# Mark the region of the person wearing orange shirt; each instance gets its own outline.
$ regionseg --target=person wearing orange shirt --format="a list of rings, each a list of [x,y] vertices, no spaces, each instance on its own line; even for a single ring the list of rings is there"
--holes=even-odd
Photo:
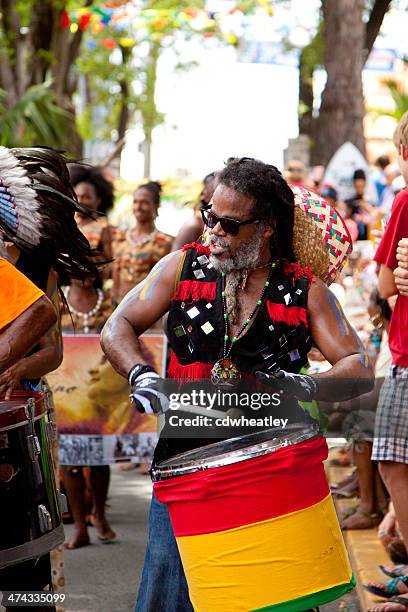
[[[38,341],[43,335],[56,321],[57,316],[54,307],[42,291],[4,259],[0,258],[0,373],[4,371],[25,355]]]

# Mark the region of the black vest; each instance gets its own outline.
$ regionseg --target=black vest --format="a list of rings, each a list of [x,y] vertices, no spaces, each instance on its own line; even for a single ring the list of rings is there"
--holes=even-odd
[[[193,244],[188,245],[178,284],[172,300],[167,321],[167,332],[172,353],[168,370],[168,378],[189,380],[210,378],[210,369],[223,355],[225,329],[222,300],[222,276],[210,264],[208,246]],[[250,376],[257,370],[261,370],[266,363],[276,362],[281,369],[296,373],[307,363],[307,355],[311,348],[306,307],[312,272],[295,264],[281,260],[276,262],[263,302],[253,323],[234,345],[230,355],[237,366],[246,376]],[[217,440],[160,439],[155,454],[155,463],[182,452]]]
[[[207,364],[207,367],[202,366],[202,375],[194,378],[208,378],[208,368],[222,357],[224,338],[224,323],[221,293],[222,277],[211,265],[202,245],[197,245],[198,251],[193,248],[188,249],[176,291],[173,297],[167,322],[168,337],[174,354],[171,361],[168,374],[172,378],[190,378],[194,371],[200,373],[199,364]],[[274,269],[261,307],[251,326],[234,345],[230,355],[241,370],[249,374],[261,368],[267,356],[270,362],[272,353],[281,369],[296,373],[307,363],[307,355],[311,347],[306,309],[310,279],[309,271],[284,261],[278,261]]]

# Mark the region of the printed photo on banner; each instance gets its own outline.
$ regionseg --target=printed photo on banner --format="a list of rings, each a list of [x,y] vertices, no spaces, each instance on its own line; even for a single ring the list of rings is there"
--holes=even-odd
[[[103,354],[98,334],[76,335],[64,334],[64,361],[58,370],[49,375],[48,380],[54,394],[59,438],[59,452],[61,464],[66,464],[65,456],[77,457],[76,465],[100,465],[121,461],[150,461],[155,444],[157,424],[155,415],[142,415],[134,409],[129,398],[129,388],[126,379],[115,372]],[[166,350],[166,337],[161,334],[145,334],[142,339],[143,352],[146,360],[161,374],[165,372]]]

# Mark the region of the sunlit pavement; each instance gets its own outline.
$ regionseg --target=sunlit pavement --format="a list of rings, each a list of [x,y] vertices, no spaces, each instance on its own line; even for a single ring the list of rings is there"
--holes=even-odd
[[[110,522],[118,537],[114,543],[103,544],[98,541],[93,528],[89,528],[92,544],[84,548],[65,551],[66,590],[67,596],[66,612],[129,612],[133,611],[145,551],[147,514],[150,501],[151,489],[150,477],[139,474],[138,469],[125,472],[120,471],[114,466],[111,471],[112,476],[108,502],[108,515]],[[69,537],[73,526],[67,525],[65,534]]]
[[[146,540],[146,524],[151,492],[150,478],[139,474],[137,470],[122,472],[113,466],[109,499],[108,515],[112,526],[118,535],[117,541],[111,544],[102,544],[97,541],[94,528],[90,528],[92,545],[77,550],[65,552],[66,586],[67,599],[66,612],[133,612],[136,594],[143,562]],[[355,594],[344,598],[340,601],[320,608],[322,612],[360,612]],[[67,538],[71,534],[72,526],[67,524],[66,529]]]

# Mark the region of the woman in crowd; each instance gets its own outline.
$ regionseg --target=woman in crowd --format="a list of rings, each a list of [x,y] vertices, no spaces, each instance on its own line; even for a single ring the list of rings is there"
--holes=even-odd
[[[155,222],[160,204],[161,185],[157,182],[148,182],[135,190],[133,197],[133,211],[136,223],[132,229],[125,231],[116,229],[113,233],[112,252],[114,261],[112,267],[113,291],[114,302],[118,304],[129,291],[146,277],[157,262],[171,251],[172,237],[156,230]]]
[[[64,332],[72,332],[74,327],[75,332],[81,334],[98,334],[113,310],[112,301],[110,293],[103,290],[101,280],[97,277],[87,277],[83,282],[73,280],[70,286],[64,290],[66,304],[62,318],[62,328]],[[84,474],[84,464],[82,458],[78,453],[75,444],[69,445],[64,443],[64,453],[60,453],[62,478],[74,521],[74,532],[71,539],[66,544],[66,548],[72,550],[89,544],[90,540],[87,526],[88,510],[86,497],[87,481]],[[86,436],[81,435],[81,444],[87,446],[87,463],[90,467],[89,474],[89,484],[91,489],[93,506],[89,520],[96,529],[98,539],[104,543],[115,539],[116,535],[110,526],[105,514],[105,510],[110,478],[110,470],[109,465],[94,465],[100,462],[100,458],[93,456],[92,450],[99,447],[95,443],[97,436],[91,435],[92,441],[86,440]],[[60,448],[64,438],[71,438],[72,443],[76,442],[74,436],[67,434],[60,434]]]
[[[97,249],[103,253],[105,260],[109,260],[112,258],[111,237],[111,230],[106,215],[112,209],[114,202],[114,188],[112,183],[106,179],[99,169],[88,165],[76,164],[72,164],[70,167],[71,182],[78,200],[81,205],[92,213],[100,215],[95,218],[80,213],[76,216],[78,225],[90,244],[92,248]]]

